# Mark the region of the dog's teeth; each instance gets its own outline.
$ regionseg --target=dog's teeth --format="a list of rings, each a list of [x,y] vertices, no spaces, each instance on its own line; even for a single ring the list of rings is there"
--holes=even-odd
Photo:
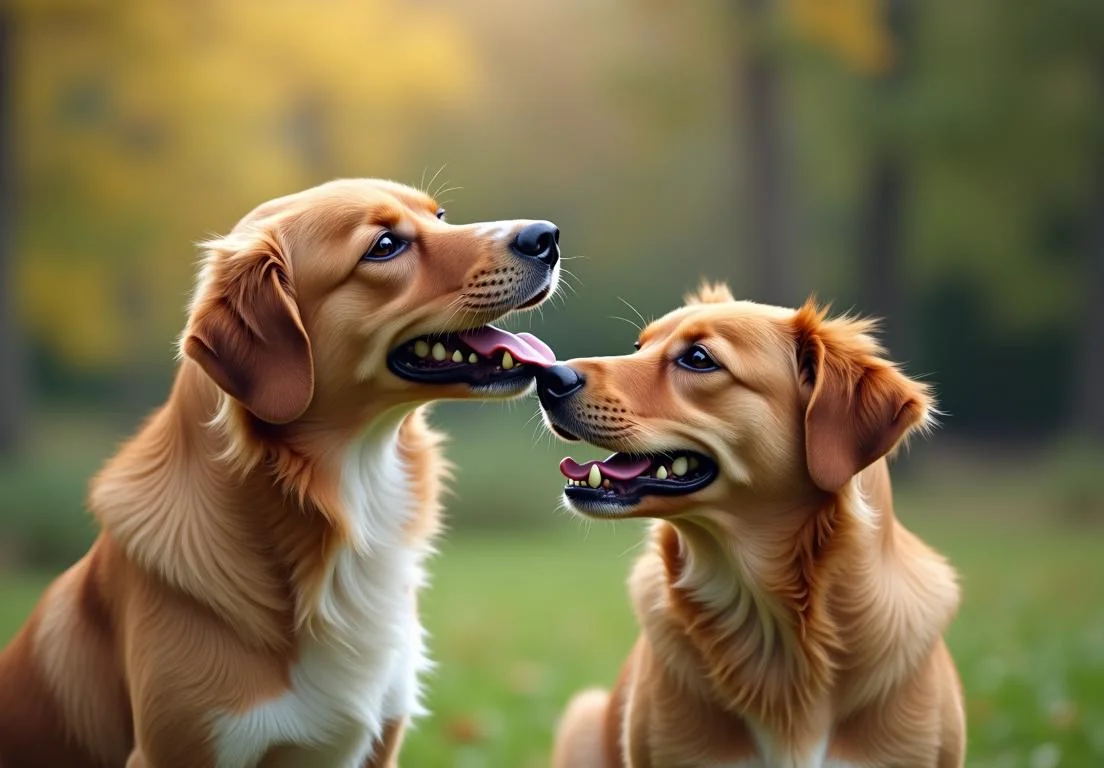
[[[668,475],[668,472],[665,466],[660,466],[656,472],[655,475],[656,478],[662,480],[667,479]]]
[[[689,470],[696,470],[699,466],[699,460],[695,457],[690,457],[689,462]]]
[[[611,486],[610,481],[607,479],[603,479],[602,483],[602,487],[608,490]]]
[[[457,350],[453,352],[452,358],[453,362],[460,363],[464,361],[464,357],[461,351]]]
[[[468,362],[471,364],[475,364],[478,360],[478,358],[476,354],[475,353],[471,353],[468,358]]]
[[[432,357],[438,361],[442,361],[446,359],[447,353],[445,348],[442,343],[438,342],[432,348]]]
[[[598,488],[602,481],[601,472],[597,464],[593,464],[591,468],[587,481],[589,486],[592,488]]]
[[[503,355],[501,366],[504,370],[511,370],[514,366],[514,360],[510,352],[506,351]]]
[[[684,476],[688,470],[688,461],[686,457],[678,457],[673,461],[671,469],[672,473],[676,476]]]
[[[422,358],[427,357],[430,351],[428,343],[423,340],[417,340],[414,345],[414,352],[417,357]]]

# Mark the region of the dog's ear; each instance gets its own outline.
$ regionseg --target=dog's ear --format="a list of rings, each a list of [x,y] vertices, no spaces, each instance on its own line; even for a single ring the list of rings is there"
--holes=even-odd
[[[734,298],[728,286],[724,283],[719,282],[715,283],[711,283],[704,279],[697,290],[687,294],[684,298],[685,303],[689,305],[732,302]]]
[[[290,285],[288,263],[276,236],[267,232],[245,237],[236,236],[207,244],[208,253],[200,288],[181,347],[225,393],[242,403],[257,418],[276,425],[291,422],[303,414],[313,398],[314,370],[310,344]]]
[[[838,491],[856,474],[891,451],[914,430],[930,426],[933,408],[928,386],[905,377],[893,364],[882,357],[883,351],[871,335],[874,321],[849,318],[826,320],[827,310],[819,309],[811,299],[796,313],[795,322],[799,375],[807,401],[805,408],[805,442],[807,469],[817,487],[830,492]]]

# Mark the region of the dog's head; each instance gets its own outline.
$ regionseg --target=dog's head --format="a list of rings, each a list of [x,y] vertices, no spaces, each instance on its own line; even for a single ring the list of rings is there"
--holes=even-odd
[[[560,465],[568,481],[564,494],[569,507],[594,517],[667,517],[703,507],[733,509],[750,499],[783,504],[839,491],[861,470],[892,451],[909,433],[930,423],[932,407],[927,387],[900,374],[871,336],[872,321],[849,318],[830,319],[811,302],[796,310],[735,301],[724,286],[708,286],[687,299],[687,305],[650,324],[641,334],[634,355],[573,360],[542,372],[537,383],[541,404],[550,428],[568,441],[580,439],[617,452],[604,461],[580,464],[569,458]]]
[[[246,216],[228,236],[205,244],[206,255],[182,343],[182,352],[197,363],[221,389],[260,421],[280,425],[303,419],[354,424],[388,407],[445,398],[517,396],[530,387],[536,367],[555,361],[550,349],[530,334],[513,334],[487,325],[512,311],[536,306],[555,290],[559,270],[558,229],[547,221],[517,220],[459,225],[446,223],[443,209],[429,196],[400,184],[375,180],[340,180],[265,203]]]

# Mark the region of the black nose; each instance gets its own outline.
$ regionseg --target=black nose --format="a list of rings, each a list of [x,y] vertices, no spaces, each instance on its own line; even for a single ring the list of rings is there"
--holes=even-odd
[[[545,409],[550,409],[564,399],[581,389],[585,382],[584,377],[573,369],[565,365],[555,365],[550,367],[541,369],[537,375],[537,391],[540,402]]]
[[[517,235],[512,245],[513,250],[521,256],[538,260],[550,267],[554,266],[559,259],[559,229],[550,222],[542,221],[530,224],[523,228]]]

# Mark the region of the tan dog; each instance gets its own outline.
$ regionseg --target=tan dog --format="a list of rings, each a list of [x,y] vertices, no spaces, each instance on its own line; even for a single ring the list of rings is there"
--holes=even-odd
[[[103,530],[88,555],[52,584],[28,623],[0,657],[0,764],[4,768],[101,766],[139,768],[394,766],[404,724],[419,710],[419,674],[428,664],[415,602],[437,521],[444,464],[419,406],[433,399],[515,396],[530,388],[536,364],[552,362],[551,351],[536,339],[483,326],[514,309],[536,306],[558,283],[558,231],[549,222],[505,221],[457,226],[446,224],[436,202],[418,191],[390,182],[354,180],[335,182],[261,205],[222,239],[209,243],[182,343],[182,358],[170,398],[94,479],[88,503]]]
[[[586,691],[572,700],[559,727],[552,764],[558,768],[724,766],[779,768],[847,767],[950,768],[964,764],[964,714],[959,678],[942,636],[960,601],[951,566],[895,521],[886,457],[910,433],[928,426],[933,408],[927,387],[907,378],[882,357],[867,320],[829,319],[810,302],[797,311],[734,301],[725,287],[705,288],[685,306],[646,327],[635,355],[574,360],[541,373],[538,389],[546,417],[556,433],[621,452],[602,462],[563,461],[568,507],[593,519],[654,518],[650,546],[635,567],[629,589],[642,632],[612,692]]]

